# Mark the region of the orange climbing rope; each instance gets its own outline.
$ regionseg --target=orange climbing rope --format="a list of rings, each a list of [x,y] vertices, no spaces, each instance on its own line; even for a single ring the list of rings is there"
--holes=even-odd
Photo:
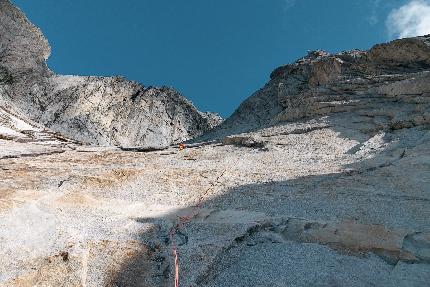
[[[172,254],[174,258],[174,266],[175,264],[174,273],[174,287],[179,287],[179,260],[178,253],[174,236],[176,234],[177,230],[180,227],[177,225],[175,226],[173,226],[169,231],[169,238],[172,243]]]
[[[175,264],[175,278],[174,285],[175,287],[179,287],[179,260],[177,252],[176,247],[174,247],[173,252]]]
[[[211,183],[211,187],[206,190],[199,198],[196,206],[197,208],[195,212],[191,215],[185,216],[177,216],[180,222],[171,227],[169,231],[169,238],[172,243],[172,253],[174,260],[174,287],[179,287],[180,271],[179,258],[179,254],[177,248],[176,242],[174,237],[179,231],[181,227],[185,224],[189,222],[198,215],[199,211],[197,210],[202,207],[204,198],[210,190],[214,188],[215,184]],[[216,178],[216,182],[225,174],[226,170],[225,170]],[[184,147],[185,149],[185,144]]]

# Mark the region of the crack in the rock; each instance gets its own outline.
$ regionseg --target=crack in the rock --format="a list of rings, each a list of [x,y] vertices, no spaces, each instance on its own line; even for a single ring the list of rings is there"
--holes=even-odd
[[[12,155],[0,156],[0,160],[5,159],[10,159],[28,157],[36,157],[48,155],[51,155],[63,153],[67,150],[57,150],[55,151],[42,152],[28,153],[20,154],[16,155]]]
[[[314,131],[321,130],[333,127],[329,125],[324,125],[326,126],[321,126],[305,128],[301,128],[295,129],[291,131],[287,132],[283,132],[274,134],[264,135],[260,135],[263,137],[271,137],[285,135],[297,135],[309,133]]]
[[[250,247],[260,244],[268,243],[279,244],[290,242],[294,242],[300,244],[304,244],[308,243],[326,246],[335,251],[350,256],[364,257],[367,253],[372,253],[378,256],[394,268],[398,262],[426,264],[430,264],[430,241],[425,241],[428,239],[415,238],[414,236],[423,234],[415,232],[408,233],[399,238],[401,243],[396,250],[391,244],[390,241],[396,242],[397,234],[395,230],[389,230],[377,225],[361,225],[357,223],[353,223],[346,229],[340,224],[332,224],[306,220],[297,218],[289,218],[287,219],[279,219],[272,221],[261,222],[248,228],[242,235],[233,239],[229,245],[223,247],[196,280],[197,285],[205,284],[213,280],[217,273],[222,272],[219,266],[222,266],[223,257],[232,249],[244,244]],[[349,235],[354,234],[358,237],[365,235],[369,238],[375,230],[383,233],[381,234],[375,234],[368,242],[361,243],[358,238],[356,246],[349,240]],[[267,236],[257,237],[261,233],[265,233],[279,235],[276,240],[271,239]],[[368,243],[373,241],[373,245]],[[387,247],[383,246],[387,243]]]

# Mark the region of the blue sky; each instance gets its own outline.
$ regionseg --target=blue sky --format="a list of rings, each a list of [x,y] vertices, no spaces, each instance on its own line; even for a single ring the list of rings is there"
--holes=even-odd
[[[374,44],[412,33],[404,27],[405,21],[416,22],[416,14],[430,14],[428,10],[418,9],[400,10],[414,3],[430,7],[427,0],[218,0],[90,0],[13,0],[27,15],[33,23],[40,27],[49,40],[52,47],[52,53],[48,65],[57,73],[64,74],[109,76],[121,75],[146,85],[164,85],[174,87],[193,102],[200,110],[218,112],[225,117],[232,113],[242,101],[267,82],[270,72],[278,66],[291,62],[304,55],[307,50],[322,49],[332,52],[356,48],[367,49]],[[426,31],[428,17],[424,15],[420,27],[415,27],[418,32]]]

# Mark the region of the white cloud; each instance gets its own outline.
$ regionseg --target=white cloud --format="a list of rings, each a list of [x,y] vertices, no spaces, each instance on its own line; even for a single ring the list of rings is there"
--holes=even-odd
[[[401,7],[392,11],[391,12],[388,17],[386,23],[391,38],[401,38],[419,36],[430,34],[430,0],[413,0]]]

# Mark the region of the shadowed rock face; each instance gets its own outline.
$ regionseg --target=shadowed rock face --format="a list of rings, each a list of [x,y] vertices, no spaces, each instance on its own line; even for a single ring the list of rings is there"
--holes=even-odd
[[[125,147],[160,148],[195,137],[210,129],[222,120],[215,114],[199,112],[192,104],[173,89],[148,87],[117,77],[95,77],[59,76],[52,73],[44,63],[50,54],[49,44],[40,31],[28,21],[24,15],[7,0],[0,0],[0,106],[24,118],[37,122],[50,129],[72,139],[85,143],[100,145],[109,145]]]

